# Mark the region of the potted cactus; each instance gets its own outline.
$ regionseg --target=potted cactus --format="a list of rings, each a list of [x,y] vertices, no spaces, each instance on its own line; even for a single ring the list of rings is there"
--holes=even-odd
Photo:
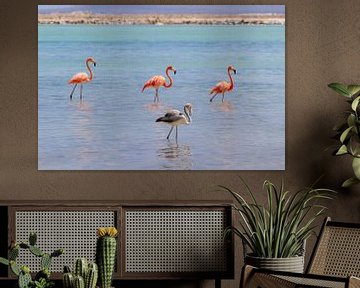
[[[98,235],[96,250],[96,259],[99,270],[99,288],[111,288],[112,277],[114,270],[116,255],[116,245],[117,247],[116,237],[118,233],[117,229],[114,227],[101,227],[97,229],[97,237]]]
[[[63,249],[58,249],[51,253],[47,253],[43,252],[40,248],[36,246],[37,238],[36,233],[30,233],[29,239],[29,243],[19,242],[21,243],[12,242],[8,252],[8,259],[0,257],[0,263],[5,265],[10,266],[11,271],[18,277],[18,288],[48,288],[53,286],[54,284],[50,279],[50,266],[54,257],[57,257],[63,254]],[[27,250],[34,255],[40,258],[40,263],[41,269],[35,276],[34,281],[31,276],[29,267],[25,265],[19,266],[16,260],[19,254],[20,249],[24,249]]]
[[[63,280],[63,288],[95,288],[97,283],[98,275],[98,269],[97,264],[92,262],[88,263],[87,259],[83,258],[78,258],[75,262],[73,271],[72,273],[70,267],[66,266],[64,267]]]

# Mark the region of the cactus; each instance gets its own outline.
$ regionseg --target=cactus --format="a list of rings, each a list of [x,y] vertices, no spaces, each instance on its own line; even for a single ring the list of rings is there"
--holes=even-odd
[[[19,244],[19,247],[23,249],[29,249],[30,245],[27,244],[22,242],[22,243]]]
[[[74,264],[74,273],[71,273],[71,269],[67,266],[64,266],[63,280],[63,284],[64,288],[76,288],[75,283],[76,281],[78,286],[84,285],[83,288],[95,288],[96,286],[98,275],[98,269],[96,263],[92,263],[86,264],[88,263],[87,259],[83,258],[78,258]]]
[[[73,287],[76,288],[85,288],[85,285],[84,280],[82,276],[77,275],[77,276],[74,277]]]
[[[52,261],[52,258],[50,254],[45,253],[41,258],[41,264],[40,262],[41,269],[45,269],[45,268],[49,269]]]
[[[30,270],[27,266],[23,266],[21,269],[18,280],[18,284],[19,288],[28,288],[31,283],[32,283],[32,279],[30,274]]]
[[[63,282],[63,287],[66,288],[73,288],[74,286],[74,275],[73,277],[72,273],[66,272],[68,273],[64,273],[62,278]]]
[[[29,236],[29,243],[31,246],[35,246],[37,241],[37,237],[36,233],[32,232],[31,232]]]
[[[17,244],[16,246],[8,251],[8,256],[10,261],[11,260],[15,261],[19,254],[19,247]]]
[[[85,279],[86,273],[88,267],[88,263],[86,258],[80,258],[75,261],[74,272],[75,276],[80,276],[84,279]]]
[[[38,257],[42,257],[44,253],[37,247],[35,246],[30,246],[29,249],[30,252],[34,255]]]
[[[55,250],[55,251],[51,253],[51,257],[57,257],[64,253],[64,250],[62,249],[59,249]]]
[[[99,280],[101,288],[110,288],[111,286],[112,276],[114,269],[116,254],[116,238],[117,232],[116,228],[112,227],[105,228],[97,228],[97,234],[99,237],[97,240],[96,255],[96,259],[99,271]]]
[[[19,267],[17,266],[15,261],[13,260],[12,260],[9,262],[10,266],[10,267],[13,273],[17,276],[19,276],[19,275],[21,271]]]
[[[51,274],[48,268],[45,268],[41,270],[35,275],[35,280],[40,281],[42,278],[48,280],[50,279],[50,276]]]
[[[96,263],[89,263],[87,273],[86,271],[85,284],[85,288],[95,288],[96,286],[97,281],[98,277],[98,267]]]
[[[63,249],[59,249],[50,254],[45,253],[35,246],[37,237],[35,233],[30,233],[29,240],[29,244],[23,242],[17,243],[12,240],[8,252],[8,259],[0,257],[0,263],[9,266],[12,271],[18,278],[18,284],[19,288],[39,287],[50,287],[54,283],[50,281],[50,273],[49,268],[51,264],[52,258],[59,256],[63,253]],[[25,266],[19,267],[16,262],[20,249],[28,250],[29,252],[38,257],[41,257],[41,264],[40,262],[41,270],[35,275],[35,281],[32,280],[29,267]]]

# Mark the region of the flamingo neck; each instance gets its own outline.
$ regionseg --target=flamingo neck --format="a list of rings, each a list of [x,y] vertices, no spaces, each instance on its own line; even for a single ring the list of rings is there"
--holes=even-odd
[[[189,114],[188,110],[184,107],[184,112],[186,116],[188,124],[189,123],[193,122],[192,121],[192,119],[190,115]]]
[[[170,68],[166,69],[166,75],[169,79],[170,80],[169,84],[167,84],[165,83],[164,87],[166,88],[170,88],[171,87],[173,83],[173,79],[170,77],[169,72],[170,69],[168,69]]]
[[[228,69],[228,74],[230,81],[230,86],[229,90],[232,90],[234,86],[233,78],[232,77],[230,71],[230,69]]]
[[[91,81],[93,77],[93,74],[91,68],[89,66],[89,61],[87,61],[86,64],[86,66],[89,72],[90,76],[89,77],[89,81]]]

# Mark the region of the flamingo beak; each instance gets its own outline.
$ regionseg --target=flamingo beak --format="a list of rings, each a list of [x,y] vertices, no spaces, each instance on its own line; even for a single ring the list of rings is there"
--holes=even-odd
[[[94,66],[95,68],[96,66],[96,62],[93,62]]]
[[[237,75],[236,69],[233,70],[235,75],[236,73]]]
[[[176,70],[174,68],[173,72],[174,70],[174,75],[176,75]]]

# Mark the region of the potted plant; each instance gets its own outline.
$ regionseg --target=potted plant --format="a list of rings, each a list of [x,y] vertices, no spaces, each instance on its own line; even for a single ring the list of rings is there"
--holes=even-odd
[[[350,178],[343,182],[342,187],[348,187],[354,184],[360,183],[360,109],[359,105],[360,97],[360,85],[346,85],[339,83],[332,83],[327,86],[339,94],[347,98],[347,102],[350,104],[350,110],[346,112],[347,118],[345,122],[338,125],[334,127],[334,130],[337,134],[334,136],[339,140],[339,144],[333,154],[337,156],[346,155],[350,155],[352,158],[352,167],[354,176]]]
[[[75,260],[73,272],[69,266],[64,266],[64,272],[62,278],[63,288],[72,288],[76,287],[89,288],[96,288],[97,281],[98,277],[98,267],[96,263],[90,262],[85,258],[82,257]]]
[[[99,270],[99,288],[111,288],[112,277],[114,270],[115,263],[116,257],[116,249],[117,243],[116,239],[118,232],[115,227],[101,227],[97,229],[97,236],[98,236],[96,248],[96,260]]]
[[[238,193],[224,186],[219,186],[231,194],[237,203],[232,206],[240,216],[239,227],[232,226],[226,229],[225,234],[231,232],[242,239],[244,247],[249,248],[244,250],[245,263],[253,266],[272,270],[296,272],[302,273],[304,268],[304,250],[305,242],[314,232],[316,225],[316,220],[321,216],[327,208],[317,203],[320,199],[331,199],[331,195],[334,191],[326,189],[315,189],[311,187],[302,189],[295,193],[285,190],[282,182],[279,189],[272,183],[267,180],[263,183],[267,196],[267,202],[265,206],[260,204],[255,197],[254,194],[242,179],[246,192],[250,197],[252,201],[248,201]],[[245,251],[250,249],[250,254]]]
[[[58,249],[50,253],[45,253],[36,245],[37,241],[37,235],[34,233],[30,233],[29,239],[29,243],[22,242],[16,243],[17,242],[12,242],[8,252],[8,258],[0,257],[0,263],[5,265],[10,266],[11,271],[18,277],[18,281],[17,288],[49,288],[54,286],[54,282],[50,280],[51,271],[50,273],[50,266],[54,257],[58,257],[64,253],[64,249]],[[40,266],[41,270],[36,274],[33,280],[30,272],[30,268],[25,265],[19,265],[16,261],[20,253],[20,249],[27,250],[35,256],[40,258]]]

